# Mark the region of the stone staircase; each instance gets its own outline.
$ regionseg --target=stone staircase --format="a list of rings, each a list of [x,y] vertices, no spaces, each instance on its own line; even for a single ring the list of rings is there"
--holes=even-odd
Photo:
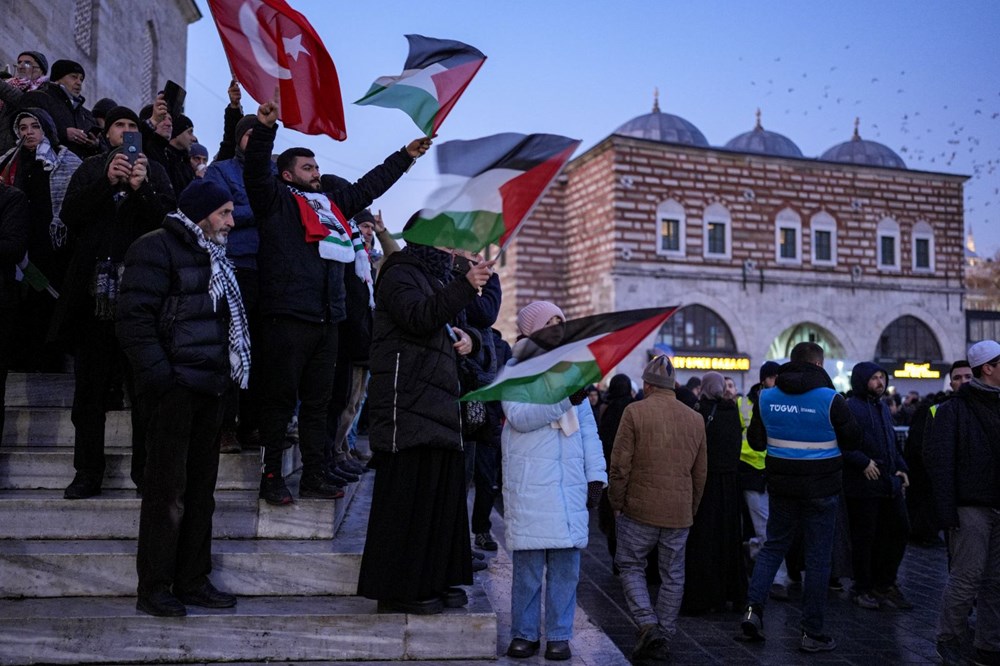
[[[6,423],[0,448],[0,664],[67,663],[166,663],[403,660],[495,660],[498,617],[478,584],[469,590],[470,606],[429,617],[375,613],[375,602],[354,596],[367,523],[372,476],[368,473],[339,500],[301,500],[288,507],[273,507],[257,499],[258,452],[222,455],[214,516],[213,581],[221,588],[241,596],[236,609],[216,610],[190,608],[187,618],[155,618],[135,611],[135,555],[140,501],[129,479],[130,427],[128,411],[109,412],[106,442],[107,468],[103,495],[85,500],[63,500],[62,491],[72,478],[73,429],[68,412],[73,390],[71,375],[12,374],[8,379]],[[286,471],[292,472],[297,461],[293,449],[285,459]],[[289,485],[297,496],[296,474]]]

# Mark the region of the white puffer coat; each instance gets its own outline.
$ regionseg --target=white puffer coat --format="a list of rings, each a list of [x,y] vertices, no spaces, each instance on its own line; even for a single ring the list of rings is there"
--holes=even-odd
[[[587,401],[574,408],[568,399],[552,405],[502,402],[507,421],[502,433],[503,491],[507,548],[514,550],[585,548],[588,542],[589,518],[587,506],[587,482],[607,483],[606,465],[592,410]],[[580,429],[568,437],[551,425],[570,409],[576,409]]]

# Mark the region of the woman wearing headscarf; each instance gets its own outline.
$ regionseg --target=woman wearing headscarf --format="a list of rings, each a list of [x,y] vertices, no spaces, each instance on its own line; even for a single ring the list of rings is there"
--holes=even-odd
[[[472,584],[472,574],[461,427],[458,359],[479,347],[478,336],[465,331],[461,312],[471,303],[492,272],[492,261],[472,265],[464,276],[453,276],[451,252],[412,243],[384,260],[375,288],[368,408],[370,425],[369,438],[373,456],[368,465],[376,470],[371,508],[359,579],[358,594],[378,601],[379,611],[424,614],[440,613],[443,607],[459,607],[467,604],[466,592],[455,586]]]
[[[503,401],[502,406],[507,419],[501,437],[506,546],[512,551],[511,640],[506,655],[523,659],[535,654],[540,646],[543,579],[545,583],[545,608],[546,660],[569,660],[581,550],[587,546],[589,529],[589,509],[595,506],[607,481],[606,466],[593,414],[584,389],[551,405]],[[517,315],[518,341],[513,350],[513,359],[523,359],[526,348],[533,343],[526,338],[542,329],[566,321],[562,311],[553,303],[538,301],[525,306]]]
[[[23,191],[28,198],[31,224],[26,261],[20,263],[27,276],[24,282],[32,286],[23,290],[20,306],[21,327],[16,344],[27,370],[62,371],[62,359],[59,351],[45,346],[47,332],[56,304],[56,295],[61,290],[70,257],[72,243],[60,215],[65,194],[71,177],[81,163],[80,158],[59,143],[54,122],[46,111],[36,108],[26,108],[14,115],[13,130],[18,142],[0,158],[0,177],[2,181]],[[46,279],[52,291],[44,288]]]
[[[736,402],[725,396],[725,378],[717,372],[708,372],[702,378],[698,409],[705,421],[708,457],[705,490],[688,537],[685,564],[685,591],[681,611],[694,614],[723,609],[728,601],[737,609],[745,603],[747,582],[743,557],[740,520],[741,500],[738,471],[742,440],[742,427]]]

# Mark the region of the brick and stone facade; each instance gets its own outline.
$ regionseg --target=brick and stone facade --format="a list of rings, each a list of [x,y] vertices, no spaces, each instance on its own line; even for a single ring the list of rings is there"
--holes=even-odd
[[[965,324],[962,306],[964,250],[963,199],[964,176],[742,152],[726,149],[664,142],[613,134],[570,163],[507,251],[501,271],[505,297],[500,323],[506,335],[514,336],[514,313],[533,299],[552,300],[561,305],[569,318],[638,307],[702,305],[717,314],[729,327],[737,354],[750,357],[750,371],[736,378],[745,390],[756,381],[758,367],[769,358],[786,358],[788,332],[804,325],[824,332],[831,374],[849,371],[855,361],[878,359],[890,366],[904,358],[885,358],[884,337],[895,335],[885,329],[898,317],[911,316],[923,323],[937,341],[941,358],[905,359],[938,365],[965,356]],[[706,225],[729,224],[724,253],[706,254]],[[638,378],[653,339],[627,359],[618,369]],[[660,248],[662,219],[676,219],[682,240],[673,239],[673,251]],[[831,250],[814,253],[815,231],[826,231]],[[788,258],[781,257],[779,227],[792,236]],[[893,239],[883,247],[882,235]]]
[[[183,84],[186,76],[187,26],[202,17],[194,0],[48,0],[44,2],[8,2],[0,26],[0,64],[15,64],[18,53],[24,50],[41,51],[51,64],[60,58],[78,61],[86,71],[83,93],[88,107],[104,96],[136,110],[150,102],[169,79]]]

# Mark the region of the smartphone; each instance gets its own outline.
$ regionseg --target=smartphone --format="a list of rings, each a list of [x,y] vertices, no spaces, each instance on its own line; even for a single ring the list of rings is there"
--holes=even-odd
[[[185,89],[172,80],[168,80],[163,91],[164,99],[172,118],[176,118],[183,113],[186,94]]]
[[[135,164],[138,157],[142,152],[142,138],[140,132],[130,131],[124,131],[123,137],[122,151],[126,156],[131,164]]]

